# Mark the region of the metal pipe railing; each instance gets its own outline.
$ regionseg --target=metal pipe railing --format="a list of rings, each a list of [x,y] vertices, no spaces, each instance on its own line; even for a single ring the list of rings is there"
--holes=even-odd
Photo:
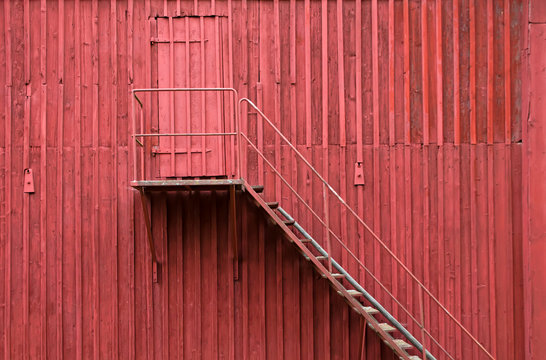
[[[137,155],[136,144],[144,148],[143,143],[138,139],[149,137],[164,137],[168,136],[175,137],[180,136],[184,137],[203,136],[231,136],[237,138],[237,151],[233,145],[231,149],[231,154],[236,153],[236,163],[233,164],[236,178],[241,178],[241,151],[240,146],[241,142],[240,133],[239,106],[237,90],[233,88],[215,87],[208,88],[206,87],[201,87],[197,88],[148,88],[132,89],[131,92],[133,96],[132,107],[132,120],[133,134],[130,136],[134,139],[133,152],[133,162],[134,166],[133,173],[133,180],[137,180],[138,176],[137,163]],[[137,133],[135,101],[139,104],[141,114],[144,106],[142,100],[136,95],[139,93],[158,93],[160,92],[228,92],[232,94],[233,98],[233,109],[235,121],[234,125],[235,129],[230,132],[202,133],[150,133]],[[141,167],[142,176],[144,171],[144,162],[142,159],[140,168]]]
[[[255,110],[260,115],[263,120],[267,122],[280,138],[284,141],[318,178],[323,184],[339,201],[349,212],[372,236],[375,240],[418,286],[420,290],[427,294],[436,304],[488,357],[493,360],[495,359],[476,338],[452,315],[426,287],[390,249],[360,217],[318,172],[297,149],[252,101],[246,97],[239,100],[239,110],[244,101]],[[435,343],[439,345],[437,341],[433,338],[431,334],[424,329],[424,323],[419,325],[422,329]],[[245,139],[250,143],[249,138],[243,135]],[[254,149],[259,153],[259,149]],[[446,353],[445,349],[440,346]],[[354,254],[351,255],[356,258]],[[339,242],[343,245],[342,241]],[[259,154],[263,157],[263,154]],[[377,282],[381,285],[381,282]]]

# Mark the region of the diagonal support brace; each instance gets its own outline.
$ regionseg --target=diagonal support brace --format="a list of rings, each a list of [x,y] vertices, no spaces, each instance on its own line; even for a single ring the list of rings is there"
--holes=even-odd
[[[231,232],[233,252],[234,280],[238,280],[239,275],[238,272],[239,257],[238,254],[238,237],[237,230],[236,207],[236,196],[235,185],[231,185],[229,189],[229,199],[230,203],[229,208],[229,213],[231,228]]]
[[[151,221],[148,210],[148,196],[143,189],[139,189],[145,224],[147,231],[147,235],[149,247],[152,259],[153,282],[157,282],[158,262],[155,248],[153,238],[151,226]]]

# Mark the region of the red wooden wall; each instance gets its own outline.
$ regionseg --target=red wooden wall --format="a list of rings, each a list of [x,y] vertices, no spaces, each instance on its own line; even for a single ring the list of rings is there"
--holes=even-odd
[[[130,88],[154,87],[155,52],[150,44],[157,16],[217,14],[228,17],[228,80],[242,94],[258,102],[289,138],[310,156],[317,167],[357,211],[460,320],[500,359],[522,358],[530,338],[532,311],[523,302],[524,274],[532,274],[524,257],[534,250],[523,246],[530,235],[541,236],[540,228],[525,225],[537,208],[527,208],[528,193],[521,189],[535,168],[522,150],[522,115],[527,105],[522,66],[528,20],[524,0],[220,1],[22,1],[3,1],[0,19],[0,180],[0,305],[0,352],[7,358],[45,357],[58,358],[162,358],[168,355],[207,356],[209,351],[228,358],[259,357],[265,352],[347,358],[359,350],[360,322],[270,230],[247,205],[241,207],[242,260],[241,279],[233,283],[225,252],[225,200],[222,195],[160,196],[153,200],[154,228],[161,256],[168,262],[160,283],[153,285],[141,211],[134,192],[128,187],[132,166],[129,151]],[[370,242],[354,237],[351,245],[361,249],[359,255],[379,273],[389,271],[374,261]],[[23,194],[23,171],[32,167],[36,192]],[[363,161],[365,186],[353,186],[354,163]],[[451,350],[460,357],[474,358],[471,347],[451,341]],[[380,344],[370,333],[365,343],[369,358],[377,358]],[[256,138],[258,130],[254,115],[243,116],[243,129]],[[454,338],[431,313],[430,323],[443,337]],[[267,130],[263,140],[270,151],[280,151]],[[345,227],[343,216],[336,214],[331,221]],[[403,284],[391,285],[400,296],[404,296]],[[532,192],[541,183],[533,182],[526,189]]]
[[[137,327],[136,353],[151,358],[193,358],[278,359],[282,358],[323,359],[329,358],[356,359],[363,354],[366,359],[395,359],[396,357],[368,327],[365,335],[366,347],[362,349],[362,320],[337,294],[288,241],[283,238],[279,230],[268,224],[263,212],[254,205],[248,196],[238,198],[238,211],[241,261],[239,269],[239,280],[234,282],[233,253],[229,232],[228,197],[226,192],[183,194],[159,194],[152,197],[154,217],[155,235],[163,239],[162,268],[159,274],[161,285],[155,286],[152,294],[136,293],[135,304],[151,301],[159,303],[135,314],[134,322],[143,326]]]

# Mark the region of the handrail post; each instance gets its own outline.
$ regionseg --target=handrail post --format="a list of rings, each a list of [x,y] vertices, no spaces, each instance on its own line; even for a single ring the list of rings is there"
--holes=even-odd
[[[235,119],[233,120],[235,121],[237,145],[237,162],[236,177],[240,179],[240,178],[242,178],[241,170],[242,172],[241,165],[241,136],[240,119],[239,104],[235,96],[235,93],[232,92],[231,95],[233,99],[234,109],[233,107],[234,115]]]
[[[422,334],[422,358],[423,360],[427,360],[426,341],[426,337],[425,339],[426,334],[424,326],[425,326],[425,319],[424,321],[425,316],[424,312],[423,295],[423,290],[421,286],[419,286],[419,305],[421,317],[421,322],[420,326]]]
[[[325,218],[326,230],[326,241],[328,256],[327,258],[328,262],[328,270],[331,274],[332,272],[332,262],[331,260],[332,256],[332,252],[330,238],[329,216],[328,199],[327,186],[323,182],[323,209]]]
[[[133,161],[133,179],[134,181],[138,180],[137,177],[137,151],[135,133],[136,135],[136,130],[135,109],[135,99],[133,95],[131,104],[132,110],[132,127],[133,135],[131,136],[132,140],[131,142],[133,154],[132,153]]]
[[[141,150],[140,173],[140,177],[142,180],[146,178],[145,173],[145,165],[147,160],[146,157],[147,153],[146,152],[146,146],[148,145],[144,145]],[[141,107],[139,114],[140,123],[142,132],[144,129],[144,109]],[[149,144],[149,142],[145,142],[143,138],[143,144]]]

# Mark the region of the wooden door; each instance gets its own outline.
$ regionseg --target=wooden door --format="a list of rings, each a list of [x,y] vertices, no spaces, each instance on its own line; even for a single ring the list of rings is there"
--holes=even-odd
[[[156,66],[157,88],[215,88],[224,87],[224,74],[228,66],[224,62],[224,47],[227,42],[223,35],[223,18],[216,16],[185,16],[157,18],[157,37],[151,41],[157,48]],[[205,136],[183,137],[165,136],[159,138],[152,151],[155,157],[155,173],[158,178],[189,177],[226,177],[226,151],[225,146],[229,139],[215,136]],[[161,134],[176,133],[211,133],[226,132],[225,94],[218,92],[160,92],[157,97],[157,132]]]

